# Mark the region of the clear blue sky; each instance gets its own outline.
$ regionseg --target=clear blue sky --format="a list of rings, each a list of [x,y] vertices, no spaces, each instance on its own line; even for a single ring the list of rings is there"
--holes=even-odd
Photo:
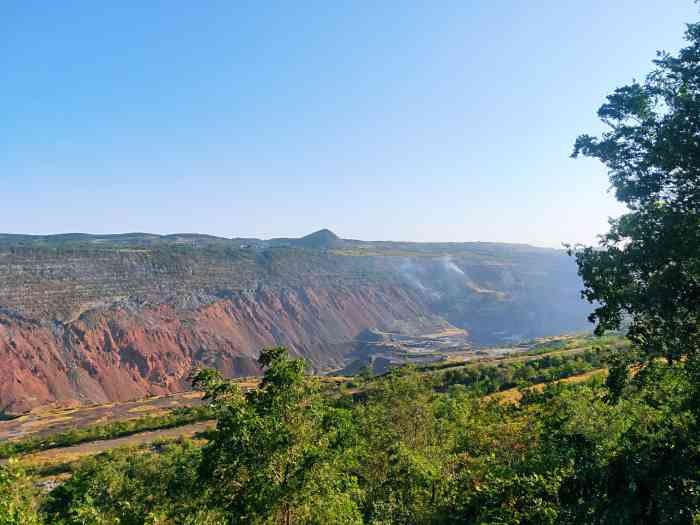
[[[0,231],[20,233],[94,232],[199,232],[230,236],[298,236],[326,226],[344,237],[388,240],[511,241],[558,247],[561,242],[591,241],[606,228],[606,218],[622,211],[609,193],[605,170],[593,161],[568,159],[576,134],[601,130],[594,114],[607,92],[649,71],[656,49],[678,50],[686,23],[698,19],[698,8],[691,0],[496,1],[273,2],[189,1],[147,2],[38,2],[11,0],[2,4],[0,25]]]

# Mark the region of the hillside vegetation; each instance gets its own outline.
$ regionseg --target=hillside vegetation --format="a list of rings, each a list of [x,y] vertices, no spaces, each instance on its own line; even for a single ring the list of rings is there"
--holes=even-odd
[[[261,388],[245,393],[213,371],[200,370],[194,382],[206,392],[218,424],[203,447],[186,440],[149,449],[114,451],[80,462],[69,479],[47,495],[39,495],[28,484],[15,484],[16,496],[31,502],[26,511],[44,515],[48,523],[388,523],[580,523],[589,523],[587,516],[607,512],[611,503],[605,495],[611,468],[626,454],[639,454],[661,437],[648,431],[687,432],[688,378],[681,366],[658,363],[625,386],[624,400],[611,404],[609,389],[600,381],[580,384],[554,383],[540,392],[524,388],[534,381],[520,383],[526,396],[519,403],[505,404],[482,396],[486,392],[505,391],[518,371],[529,370],[524,376],[549,370],[549,380],[568,376],[572,366],[581,371],[610,356],[610,350],[584,350],[568,357],[534,356],[528,361],[494,362],[442,370],[396,369],[384,377],[358,379],[358,388],[323,386],[316,378],[305,375],[303,362],[289,359],[283,348],[264,350],[260,362],[267,369]],[[693,496],[677,485],[668,486],[682,465],[677,464],[663,477],[645,481],[653,496],[665,502],[658,511],[671,516]],[[10,467],[9,475],[22,479],[17,467]],[[458,370],[469,370],[471,374],[454,376]],[[635,503],[633,512],[643,512]]]

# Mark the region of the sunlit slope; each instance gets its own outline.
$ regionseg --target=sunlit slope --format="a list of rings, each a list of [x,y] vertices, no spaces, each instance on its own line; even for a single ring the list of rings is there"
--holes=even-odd
[[[561,251],[524,246],[487,243],[394,243],[345,240],[326,230],[298,239],[227,239],[193,234],[93,236],[80,234],[48,237],[0,236],[0,408],[15,412],[53,401],[106,402],[181,391],[187,384],[187,374],[197,363],[219,368],[231,377],[258,373],[255,359],[261,347],[280,344],[307,358],[314,370],[342,367],[355,338],[366,329],[447,324],[466,331],[472,344],[493,344],[584,329],[589,307],[579,299],[580,284],[573,261]]]

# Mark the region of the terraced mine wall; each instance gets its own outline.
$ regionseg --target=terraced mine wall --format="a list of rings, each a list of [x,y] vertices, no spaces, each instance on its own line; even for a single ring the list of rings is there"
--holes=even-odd
[[[386,250],[382,253],[284,248],[257,250],[233,248],[134,247],[42,248],[18,246],[0,248],[0,412],[17,413],[48,402],[100,402],[131,399],[185,390],[193,366],[214,366],[230,376],[244,376],[259,373],[254,360],[263,346],[284,345],[307,360],[316,371],[341,366],[359,333],[374,327],[419,332],[438,319],[467,330],[476,344],[494,343],[511,338],[548,335],[585,327],[588,309],[578,298],[579,283],[573,262],[558,252],[533,249],[503,251],[465,250],[452,254]]]
[[[313,283],[320,285],[339,282],[372,284],[386,282],[392,275],[381,258],[354,258],[334,256],[318,251],[281,249],[262,252],[230,249],[193,249],[168,247],[159,249],[128,248],[110,249],[57,249],[17,248],[0,251],[0,304],[32,317],[65,320],[74,318],[87,308],[107,304],[114,300],[128,298],[181,301],[186,307],[190,297],[220,294],[230,291],[242,292],[255,290],[262,286],[270,288],[291,287]]]

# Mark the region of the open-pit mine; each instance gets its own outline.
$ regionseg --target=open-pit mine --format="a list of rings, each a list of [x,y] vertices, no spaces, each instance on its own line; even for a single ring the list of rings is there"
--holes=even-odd
[[[379,370],[395,363],[440,361],[451,352],[478,351],[479,346],[507,344],[535,337],[586,329],[588,306],[580,298],[576,265],[563,251],[520,245],[488,243],[391,243],[340,239],[327,229],[299,239],[229,239],[200,235],[161,236],[141,234],[102,236],[83,235],[33,236],[0,235],[0,413],[17,414],[48,403],[84,404],[128,400],[188,390],[188,376],[195,365],[214,367],[231,377],[257,375],[256,356],[264,346],[285,345],[293,354],[305,357],[314,371],[321,372],[372,366]]]

